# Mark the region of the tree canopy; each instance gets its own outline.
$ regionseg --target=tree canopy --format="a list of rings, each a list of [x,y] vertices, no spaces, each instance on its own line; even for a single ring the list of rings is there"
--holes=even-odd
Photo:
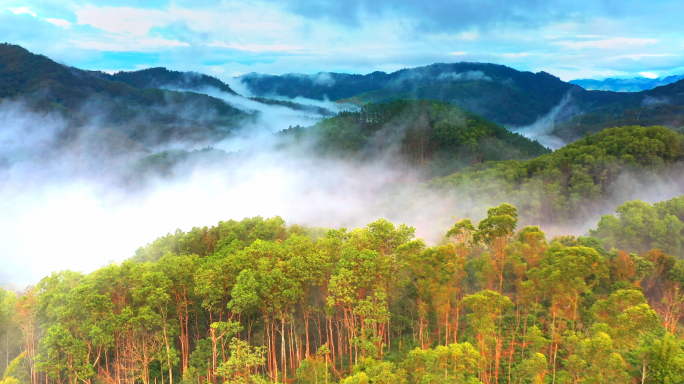
[[[415,237],[415,228],[380,219],[362,228],[326,230],[286,224],[282,218],[248,218],[166,235],[142,247],[127,261],[111,264],[89,274],[67,271],[56,272],[17,295],[0,289],[0,357],[4,384],[28,384],[117,382],[150,384],[180,382],[245,383],[576,383],[676,383],[684,380],[684,326],[684,262],[644,244],[640,255],[629,252],[633,243],[618,243],[611,250],[613,239],[564,236],[548,240],[539,227],[519,226],[517,209],[508,203],[489,209],[487,217],[475,225],[467,218],[455,224],[440,243],[430,247]],[[678,204],[668,200],[655,206],[673,209]]]

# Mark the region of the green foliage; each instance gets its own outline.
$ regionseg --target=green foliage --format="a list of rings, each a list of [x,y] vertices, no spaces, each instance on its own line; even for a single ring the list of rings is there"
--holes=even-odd
[[[22,365],[24,365],[26,356],[26,352],[22,352],[17,356],[6,366],[0,383],[5,384],[22,384],[30,381],[30,379],[26,373],[22,368]]]
[[[162,67],[158,67],[135,71],[121,71],[113,74],[109,74],[102,72],[95,72],[96,76],[109,80],[122,82],[137,88],[143,89],[164,87],[198,91],[208,87],[212,87],[223,92],[235,95],[237,94],[226,84],[214,77],[194,72],[187,72],[173,71]]]
[[[557,125],[554,133],[561,137],[571,140],[578,138],[588,133],[598,132],[604,129],[617,126],[640,125],[645,126],[664,125],[676,130],[684,123],[684,99],[683,95],[684,81],[679,81],[642,92],[587,92],[584,98],[586,109],[585,113],[575,117],[564,123]]]
[[[400,99],[430,99],[448,102],[473,111],[495,122],[509,126],[526,126],[532,124],[541,116],[546,115],[566,97],[584,113],[566,121],[561,117],[555,124],[554,134],[568,141],[615,126],[634,125],[667,125],[673,128],[681,127],[684,122],[684,80],[642,92],[587,91],[579,87],[562,81],[558,78],[545,72],[534,73],[518,71],[501,65],[486,63],[463,63],[440,63],[416,68],[399,70],[393,73],[375,72],[365,75],[334,73],[311,75],[290,74],[279,76],[248,74],[241,77],[243,84],[247,86],[254,95],[278,95],[294,98],[299,96],[319,100],[328,99],[360,105],[367,103],[387,103]],[[320,81],[322,75],[326,81]]]
[[[367,104],[358,112],[342,112],[338,116],[327,119],[305,130],[297,127],[281,132],[281,137],[311,138],[315,142],[314,147],[317,152],[324,155],[351,156],[364,158],[385,155],[389,153],[398,153],[409,168],[419,168],[427,170],[430,175],[444,175],[471,164],[489,160],[525,159],[550,152],[538,143],[506,129],[482,117],[448,103],[424,100],[397,100],[387,104]]]
[[[661,249],[667,253],[684,257],[684,251],[682,247],[684,240],[684,195],[665,201],[652,204],[638,200],[627,202],[616,208],[616,215],[603,215],[596,229],[591,231],[592,236],[602,239],[606,247],[612,247],[633,252],[643,252],[655,248]]]
[[[563,82],[556,77],[544,72],[535,73],[518,71],[502,65],[486,63],[439,63],[417,68],[403,69],[392,73],[376,72],[365,75],[330,73],[305,76],[294,74],[275,76],[248,73],[240,78],[254,95],[278,95],[294,98],[299,96],[319,100],[327,99],[361,105],[368,103],[388,103],[400,99],[431,99],[452,103],[476,112],[500,124],[518,126],[531,124],[558,104],[567,92],[578,87]],[[320,82],[321,76],[327,80]]]
[[[389,362],[381,362],[371,359],[363,359],[359,364],[355,365],[354,370],[352,375],[340,381],[340,384],[406,384],[406,374],[404,370],[395,367],[395,365]]]
[[[195,382],[257,383],[278,382],[317,383],[551,383],[627,383],[641,380],[645,383],[679,383],[683,376],[682,330],[684,265],[656,249],[641,256],[615,251],[606,252],[596,238],[556,237],[549,244],[539,226],[528,226],[516,231],[518,217],[515,206],[505,204],[489,209],[488,216],[476,225],[467,218],[456,223],[440,246],[428,246],[416,237],[414,228],[380,219],[362,228],[329,230],[323,237],[301,226],[287,226],[281,218],[248,218],[164,236],[136,252],[135,261],[113,264],[86,275],[69,271],[51,274],[17,300],[9,293],[2,314],[11,313],[14,321],[35,319],[37,357],[31,360],[29,352],[18,357],[6,371],[5,383],[25,382],[28,376],[15,376],[21,365],[34,368],[40,376],[71,383],[104,381],[125,371],[129,379],[144,383]],[[23,349],[32,346],[30,329],[23,327]]]
[[[529,221],[551,225],[558,225],[585,219],[608,198],[618,192],[618,178],[625,173],[643,170],[653,175],[664,174],[684,155],[683,136],[663,127],[650,127],[630,126],[608,129],[584,138],[548,154],[523,162],[514,160],[479,164],[449,176],[430,181],[429,186],[462,200],[469,199],[479,201],[488,200],[494,203],[506,201],[514,203],[518,208],[521,217]],[[658,230],[665,234],[677,223],[669,219],[660,225]]]
[[[35,112],[60,114],[70,124],[69,133],[65,134],[64,145],[74,144],[68,140],[82,135],[89,138],[91,146],[101,146],[108,151],[142,151],[142,146],[152,146],[171,141],[200,141],[225,139],[241,122],[252,121],[252,116],[231,106],[222,100],[194,92],[181,92],[148,88],[149,80],[145,85],[131,78],[133,86],[120,81],[126,73],[120,73],[113,76],[71,68],[57,63],[44,56],[33,54],[17,45],[0,44],[0,100],[20,100]],[[109,127],[93,133],[81,128],[97,117],[97,125]],[[141,71],[140,76],[161,74],[153,69],[147,72]],[[92,115],[93,107],[98,110],[97,116]],[[157,86],[166,85],[160,82]]]
[[[663,384],[677,383],[684,381],[684,353],[682,350],[682,341],[668,335],[659,340],[654,340],[652,345],[648,350],[648,357],[650,361],[649,368],[649,380],[654,383]]]
[[[518,222],[518,216],[516,208],[509,204],[505,203],[498,207],[490,208],[487,212],[487,217],[478,223],[478,229],[473,236],[475,241],[484,243],[491,246],[497,239],[505,238],[513,234]]]
[[[247,342],[234,338],[231,342],[229,347],[230,351],[230,358],[219,366],[217,373],[224,378],[226,383],[235,384],[265,384],[269,381],[262,376],[256,373],[258,368],[265,364],[265,360],[266,347],[252,347]]]

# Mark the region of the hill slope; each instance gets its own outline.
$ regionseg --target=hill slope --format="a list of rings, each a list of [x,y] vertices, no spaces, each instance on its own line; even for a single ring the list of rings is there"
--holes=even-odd
[[[568,83],[578,85],[587,90],[598,90],[620,92],[638,92],[652,89],[656,87],[666,85],[684,79],[684,75],[674,75],[663,78],[656,78],[654,79],[641,77],[624,79],[610,78],[601,80],[587,79],[582,79],[572,80]]]
[[[208,94],[218,96],[215,92],[221,92],[237,97],[242,101],[241,96],[231,89],[229,85],[214,77],[194,72],[173,71],[160,67],[134,71],[121,71],[114,74],[109,74],[101,72],[91,72],[97,76],[109,80],[122,82],[140,89],[167,89]],[[252,97],[251,100],[261,104],[271,106],[275,105],[285,107],[294,111],[323,116],[334,116],[335,113],[325,108],[304,104],[258,97]]]
[[[283,139],[294,137],[300,141],[309,138],[315,139],[314,150],[320,154],[358,158],[373,158],[396,155],[410,171],[417,168],[428,171],[428,176],[448,174],[467,165],[490,160],[526,159],[551,152],[540,144],[508,130],[480,116],[449,103],[423,100],[399,100],[389,103],[367,104],[358,112],[344,112],[335,117],[327,119],[308,129],[296,127],[284,131],[280,134]]]
[[[64,138],[77,137],[85,126],[94,126],[112,129],[127,138],[148,146],[176,140],[204,142],[225,138],[243,121],[252,119],[251,115],[233,107],[222,100],[205,95],[191,92],[180,92],[156,89],[140,89],[121,82],[108,80],[89,72],[61,65],[44,56],[34,54],[19,46],[0,43],[0,101],[19,101],[28,105],[31,110],[42,113],[55,112],[68,121],[68,130],[63,134]]]
[[[640,125],[644,126],[661,125],[680,131],[684,124],[684,79],[673,83],[642,92],[626,93],[620,93],[600,91],[591,91],[584,100],[583,113],[555,127],[552,133],[568,141],[572,141],[589,133],[594,133],[612,127],[630,125]]]
[[[532,124],[535,120],[555,106],[569,90],[579,87],[566,83],[555,77],[543,72],[538,73],[522,72],[501,65],[476,63],[455,63],[451,64],[435,64],[423,67],[402,70],[392,73],[376,72],[366,75],[327,73],[312,75],[291,74],[280,76],[249,74],[239,78],[252,93],[259,96],[277,95],[293,98],[298,96],[321,100],[327,98],[334,101],[346,101],[360,105],[370,102],[388,102],[399,99],[435,99],[456,104],[501,124],[518,126]]]
[[[119,81],[140,89],[155,88],[175,88],[185,90],[193,90],[198,92],[204,88],[209,87],[213,87],[219,90],[230,94],[237,95],[227,84],[214,77],[194,72],[189,72],[173,71],[162,67],[158,67],[135,71],[122,71],[112,74],[96,72],[97,75],[108,80],[115,81]]]
[[[468,198],[480,201],[501,201],[515,203],[530,223],[546,225],[562,225],[584,220],[602,210],[608,200],[624,201],[633,190],[643,197],[648,193],[647,187],[657,188],[664,181],[669,181],[670,186],[680,190],[684,190],[681,178],[682,161],[684,157],[684,136],[664,127],[629,126],[607,129],[586,137],[553,152],[528,161],[490,162],[476,165],[449,176],[431,181],[430,186],[456,196],[463,200]]]
[[[443,63],[410,69],[405,69],[392,73],[376,72],[366,75],[356,75],[333,73],[321,73],[314,75],[289,74],[280,76],[254,74],[242,75],[239,79],[253,94],[261,96],[275,95],[294,98],[299,96],[316,99],[329,99],[362,105],[367,102],[384,103],[399,99],[431,99],[449,102],[474,112],[499,124],[512,128],[524,128],[536,122],[542,127],[535,126],[528,129],[542,129],[568,142],[578,139],[588,132],[596,132],[607,127],[638,124],[645,125],[661,125],[676,129],[684,125],[682,108],[684,104],[681,88],[684,80],[647,91],[630,93],[603,91],[589,91],[544,72],[535,73],[518,71],[502,65],[479,63]],[[645,122],[635,117],[634,121],[622,119],[623,115],[629,116],[634,108],[640,108],[642,115],[651,114],[653,118]]]

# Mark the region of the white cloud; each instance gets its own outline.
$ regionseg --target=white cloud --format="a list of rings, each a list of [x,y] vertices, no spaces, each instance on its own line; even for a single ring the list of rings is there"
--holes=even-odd
[[[63,28],[70,28],[72,24],[72,23],[68,21],[63,19],[51,18],[45,18],[44,20],[50,23]]]
[[[654,73],[650,72],[640,72],[640,75],[646,78],[653,79],[659,78],[658,77],[658,75]]]
[[[227,48],[253,52],[276,51],[298,51],[303,49],[303,47],[294,45],[286,44],[243,44],[232,42],[226,43],[218,41],[207,45],[211,46]]]
[[[323,71],[365,73],[377,70],[389,71],[441,62],[464,60],[497,63],[523,70],[546,71],[565,79],[572,79],[592,73],[618,72],[633,75],[643,70],[679,67],[683,58],[671,49],[684,46],[684,35],[675,34],[663,24],[635,24],[635,20],[596,14],[590,17],[569,17],[550,24],[540,19],[540,26],[516,27],[504,24],[491,25],[487,28],[464,26],[467,30],[448,28],[420,28],[424,20],[397,10],[384,14],[360,11],[352,23],[336,23],[325,17],[316,17],[296,12],[284,2],[269,0],[219,0],[208,6],[201,4],[189,6],[173,1],[156,9],[139,8],[135,5],[119,6],[113,2],[41,0],[52,5],[42,8],[25,0],[9,0],[13,11],[36,15],[34,22],[43,21],[51,39],[32,37],[32,29],[18,30],[11,21],[0,27],[0,35],[33,51],[51,56],[75,66],[85,62],[89,68],[112,68],[120,64],[122,69],[130,69],[137,64],[150,64],[148,59],[124,58],[115,65],[101,51],[130,52],[160,52],[159,58],[151,65],[164,65],[178,69],[213,72],[213,66],[225,70],[223,77],[231,73],[265,72],[274,74],[291,72],[316,73]],[[17,16],[13,20],[21,20],[27,25],[32,18]],[[81,48],[82,56],[75,56],[72,47]],[[610,50],[612,54],[597,54],[595,50]],[[27,39],[15,37],[23,33]],[[53,25],[61,27],[61,33]]]
[[[672,54],[626,54],[622,55],[616,56],[616,58],[627,58],[637,60],[644,58],[657,57],[662,57],[675,56]]]
[[[7,8],[7,9],[15,14],[28,14],[34,17],[37,17],[37,13],[33,11],[28,7],[15,7],[11,8]]]
[[[89,25],[111,33],[128,34],[141,37],[147,34],[152,27],[162,25],[174,21],[170,14],[164,11],[140,9],[125,7],[101,7],[87,6],[79,9],[75,12],[78,19],[77,23],[80,25]]]
[[[638,46],[643,46],[657,43],[658,39],[634,38],[618,37],[614,38],[598,40],[574,42],[572,41],[563,41],[554,43],[568,48],[581,50],[594,48],[599,49],[623,49],[627,46],[631,47]]]
[[[161,47],[174,47],[189,46],[188,43],[160,38],[148,38],[128,39],[117,36],[109,36],[106,40],[98,39],[84,39],[74,40],[73,44],[80,48],[104,51],[129,52],[136,51],[143,51],[145,52],[154,51]]]
[[[526,52],[523,52],[519,53],[505,53],[498,55],[507,58],[518,58],[525,57],[529,55],[530,54]]]

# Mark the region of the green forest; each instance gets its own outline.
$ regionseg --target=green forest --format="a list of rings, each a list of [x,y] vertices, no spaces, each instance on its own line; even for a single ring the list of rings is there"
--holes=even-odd
[[[658,125],[676,129],[684,126],[684,80],[639,92],[621,92],[586,90],[543,71],[535,73],[517,70],[503,65],[488,63],[459,62],[455,63],[437,63],[421,67],[402,69],[391,73],[375,72],[364,75],[338,73],[268,75],[251,73],[240,77],[241,82],[255,95],[276,95],[293,98],[303,97],[321,100],[327,99],[361,106],[369,102],[376,104],[389,102],[401,99],[427,99],[444,101],[457,105],[504,126],[513,128],[529,126],[567,99],[567,111],[553,116],[555,128],[551,134],[568,143],[578,139],[586,133],[595,133],[606,128],[629,125]],[[320,81],[321,76],[330,81]]]
[[[119,183],[141,200],[146,187],[190,180],[196,169],[251,170],[249,159],[265,152],[276,162],[293,154],[324,164],[310,172],[328,172],[327,164],[374,166],[392,176],[368,200],[398,211],[427,202],[447,217],[452,202],[463,217],[454,218],[434,242],[417,238],[418,228],[379,219],[361,228],[319,228],[259,216],[169,233],[95,270],[54,272],[32,286],[13,290],[0,288],[0,384],[328,384],[610,384],[684,384],[684,195],[670,198],[684,191],[684,80],[640,93],[586,91],[545,72],[522,72],[500,65],[476,63],[437,64],[385,74],[245,75],[238,79],[257,96],[243,100],[326,117],[310,119],[312,127],[291,126],[233,153],[211,147],[228,138],[247,138],[263,116],[201,93],[209,87],[241,98],[217,77],[160,68],[110,74],[67,67],[16,45],[0,44],[0,103],[22,103],[21,114],[64,118],[65,126],[52,144],[71,155],[82,145],[105,160],[100,173],[118,181],[105,187],[114,194]],[[549,134],[570,143],[554,151],[507,128],[533,124],[567,99],[577,111],[562,116]],[[335,113],[327,108],[268,98],[285,96],[354,103],[359,110]],[[52,227],[36,222],[36,242]],[[666,189],[660,202],[649,201],[655,188]],[[131,155],[120,165],[109,164],[116,154]],[[191,194],[173,204],[200,204]],[[92,247],[93,260],[101,260],[104,248]],[[85,235],[73,227],[74,242]],[[43,153],[45,169],[54,159]],[[70,251],[56,247],[54,258]],[[91,158],[75,156],[82,165]],[[108,242],[121,241],[108,232]],[[85,129],[97,120],[99,129]]]
[[[397,154],[407,171],[424,171],[426,177],[444,176],[476,163],[514,159],[525,160],[551,152],[540,144],[480,116],[450,103],[432,100],[397,100],[384,104],[366,104],[357,112],[346,111],[320,122],[309,128],[293,127],[278,133],[284,147],[310,142],[318,155],[343,157],[355,161]]]
[[[138,145],[153,146],[172,141],[202,142],[225,139],[242,124],[253,122],[256,116],[235,108],[224,101],[204,94],[193,92],[182,92],[151,88],[137,88],[119,80],[125,80],[134,85],[145,85],[144,81],[152,74],[173,76],[160,76],[159,82],[179,77],[180,73],[170,73],[163,71],[142,71],[137,77],[127,73],[120,73],[114,76],[64,66],[44,56],[31,53],[18,45],[0,44],[0,101],[16,101],[26,105],[29,111],[42,115],[49,114],[61,117],[68,125],[59,137],[63,145],[68,145],[81,135],[90,135],[97,139],[98,145],[125,150],[127,146]],[[93,122],[105,129],[89,130]],[[100,136],[106,129],[107,135]]]
[[[684,381],[684,340],[680,320],[684,314],[684,262],[671,254],[682,250],[654,236],[660,226],[679,226],[684,196],[652,206],[636,200],[618,208],[615,216],[604,216],[591,237],[560,236],[549,238],[536,226],[520,226],[517,209],[508,203],[493,207],[478,224],[466,218],[455,223],[439,243],[431,247],[415,237],[415,228],[380,219],[356,230],[312,228],[289,224],[281,218],[250,218],[166,235],[138,249],[130,260],[109,264],[90,274],[68,271],[56,272],[18,294],[0,290],[3,383],[224,383],[680,383]],[[652,219],[642,226],[636,224],[638,214]]]
[[[508,201],[517,206],[526,222],[549,226],[558,226],[587,219],[592,212],[604,205],[606,200],[626,187],[624,177],[628,175],[642,176],[645,184],[656,184],[665,180],[676,179],[681,175],[681,162],[684,158],[684,135],[660,126],[626,126],[606,129],[593,135],[587,134],[584,138],[552,152],[527,161],[514,160],[480,163],[448,176],[431,180],[428,186],[463,200],[473,200]]]

